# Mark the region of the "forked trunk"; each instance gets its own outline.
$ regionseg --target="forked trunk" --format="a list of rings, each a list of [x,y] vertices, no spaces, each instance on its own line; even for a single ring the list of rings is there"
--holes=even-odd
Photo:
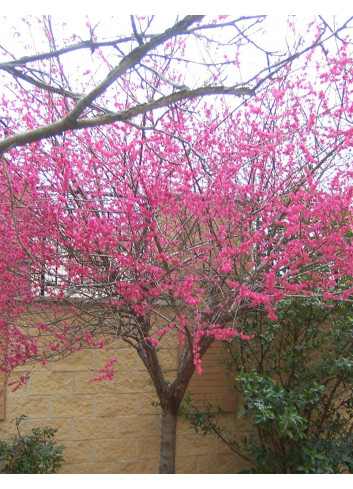
[[[178,410],[172,409],[162,409],[162,417],[161,438],[160,461],[159,474],[174,474],[175,472],[176,439],[176,435],[178,415]]]
[[[193,360],[193,355],[189,355],[192,350],[192,343],[188,349],[187,343],[179,360],[178,374],[174,382],[167,389],[165,383],[160,389],[156,388],[160,400],[162,411],[161,444],[159,473],[164,474],[171,474],[175,473],[176,437],[177,424],[179,409],[185,392],[195,368]],[[200,356],[202,357],[214,340],[214,336],[202,337],[199,343],[200,349]],[[191,344],[193,339],[190,339]],[[151,356],[150,352],[147,353]]]

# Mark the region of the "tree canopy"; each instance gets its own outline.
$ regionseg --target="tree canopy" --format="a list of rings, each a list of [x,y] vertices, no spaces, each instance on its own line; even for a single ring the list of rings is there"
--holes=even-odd
[[[87,25],[90,39],[82,40],[53,24],[51,17],[25,20],[33,33],[42,32],[49,49],[18,57],[3,46],[1,112],[2,126],[0,184],[0,228],[2,243],[0,254],[0,344],[3,370],[10,371],[22,362],[59,358],[88,345],[102,348],[117,337],[135,347],[154,383],[168,428],[162,437],[161,471],[173,470],[173,449],[169,434],[193,369],[201,370],[201,357],[215,339],[223,340],[238,335],[249,341],[246,331],[239,330],[238,321],[244,311],[264,307],[270,319],[276,317],[276,304],[284,298],[313,296],[326,302],[351,299],[353,270],[352,225],[352,166],[351,162],[353,98],[351,43],[346,31],[349,21],[337,27],[318,17],[302,38],[297,36],[295,18],[288,21],[288,38],[293,40],[284,54],[266,51],[256,33],[266,22],[265,16],[210,19],[187,15],[159,34],[154,31],[155,18],[131,16],[128,33],[107,40],[98,36],[99,26]],[[179,344],[184,345],[175,379],[168,383],[158,357],[158,343],[172,331],[177,331]],[[266,63],[247,78],[241,78],[243,53],[250,48],[262,56]],[[113,360],[101,371],[101,378],[114,376]]]

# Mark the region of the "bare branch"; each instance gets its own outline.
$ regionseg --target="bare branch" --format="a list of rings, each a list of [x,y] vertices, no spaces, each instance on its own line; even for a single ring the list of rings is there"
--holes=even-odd
[[[167,106],[182,100],[191,99],[207,95],[236,95],[234,96],[254,95],[255,91],[248,87],[222,87],[203,87],[193,90],[189,90],[185,89],[153,101],[130,108],[120,112],[86,119],[73,120],[69,113],[66,117],[57,122],[51,124],[34,130],[11,136],[0,142],[0,152],[3,152],[15,146],[19,146],[44,139],[59,134],[68,130],[81,129],[91,127],[96,127],[117,122],[128,122],[132,118],[158,108]]]

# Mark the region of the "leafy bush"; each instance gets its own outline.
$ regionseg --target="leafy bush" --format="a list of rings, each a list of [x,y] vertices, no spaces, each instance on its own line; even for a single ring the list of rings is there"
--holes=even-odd
[[[235,388],[238,392],[241,408],[238,414],[247,418],[251,428],[248,436],[227,432],[220,427],[218,411],[209,404],[201,411],[192,407],[192,401],[189,397],[183,408],[182,416],[190,420],[196,430],[205,433],[214,432],[233,450],[246,460],[252,467],[244,472],[271,473],[330,473],[353,472],[353,328],[352,307],[342,304],[326,307],[311,300],[292,302],[282,301],[278,310],[278,320],[269,321],[263,311],[248,316],[242,325],[245,331],[255,335],[254,340],[242,343],[236,339],[228,346],[231,356],[231,365],[237,372]]]
[[[47,428],[43,429],[37,428],[32,429],[32,434],[28,436],[22,436],[20,430],[19,425],[27,416],[21,415],[16,421],[16,426],[18,435],[11,438],[9,442],[0,441],[0,472],[10,474],[42,474],[55,473],[61,466],[63,462],[62,452],[65,446],[57,446],[53,439],[57,430],[52,428]]]

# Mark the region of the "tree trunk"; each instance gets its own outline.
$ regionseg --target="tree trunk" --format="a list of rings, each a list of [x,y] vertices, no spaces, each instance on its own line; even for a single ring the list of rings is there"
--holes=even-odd
[[[156,389],[161,403],[162,413],[161,442],[159,474],[175,473],[176,437],[177,424],[179,409],[185,392],[195,368],[193,361],[193,355],[190,355],[190,349],[187,344],[179,360],[179,366],[177,376],[174,382],[166,389]],[[202,337],[199,344],[201,358],[214,340],[214,336]]]
[[[176,434],[178,415],[178,410],[167,408],[162,408],[162,416],[161,439],[160,459],[159,474],[174,474],[175,472],[176,439]]]

